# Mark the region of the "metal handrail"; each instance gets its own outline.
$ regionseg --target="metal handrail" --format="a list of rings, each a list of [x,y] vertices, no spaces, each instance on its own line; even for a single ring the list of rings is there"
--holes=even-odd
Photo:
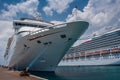
[[[51,29],[62,28],[60,27],[64,27],[68,24],[58,24],[60,25],[49,26],[51,27],[46,27],[42,29],[34,31],[29,32],[29,35],[33,35],[37,33],[47,31]]]

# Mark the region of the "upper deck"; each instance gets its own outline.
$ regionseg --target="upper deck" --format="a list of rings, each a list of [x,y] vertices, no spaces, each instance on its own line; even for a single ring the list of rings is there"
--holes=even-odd
[[[111,32],[109,32],[103,35],[93,38],[90,40],[86,41],[82,43],[78,46],[77,46],[70,48],[73,50],[69,50],[68,54],[69,53],[75,53],[79,52],[77,53],[82,52],[93,50],[107,47],[111,48],[116,46],[120,46],[120,29],[119,29]]]
[[[55,24],[48,22],[43,21],[41,20],[37,20],[31,19],[25,18],[27,19],[15,20],[13,22],[13,27],[14,29],[18,29],[22,27],[33,27],[42,28],[50,26],[53,26]]]

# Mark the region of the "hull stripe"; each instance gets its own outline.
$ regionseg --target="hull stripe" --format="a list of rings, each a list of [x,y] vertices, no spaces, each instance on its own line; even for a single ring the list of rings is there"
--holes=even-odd
[[[32,41],[36,39],[44,37],[50,35],[55,34],[60,32],[62,31],[58,31],[58,32],[49,33],[49,34],[42,35],[29,39],[29,41]]]

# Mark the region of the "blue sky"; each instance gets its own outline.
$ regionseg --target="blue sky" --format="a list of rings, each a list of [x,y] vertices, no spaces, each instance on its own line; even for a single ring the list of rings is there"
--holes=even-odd
[[[76,7],[76,5],[78,9],[82,11],[85,6],[87,5],[88,1],[89,0],[66,0],[71,3],[67,4],[69,7],[65,9],[62,13],[57,13],[54,9],[53,14],[52,16],[48,15],[46,15],[44,10],[42,9],[49,4],[48,1],[50,0],[37,0],[38,4],[39,3],[37,7],[38,7],[37,10],[41,15],[42,19],[48,21],[56,20],[61,21],[65,21],[65,19],[66,19],[68,14],[72,13],[72,9]],[[21,3],[21,4],[26,2],[28,0],[0,0],[0,10],[6,10],[7,11],[8,10],[8,6],[12,5],[16,5]],[[19,12],[16,13],[18,14],[17,17],[12,18],[15,19],[20,19],[22,17],[28,17],[33,18],[33,16],[22,13],[22,14]],[[4,19],[7,20],[7,19],[8,18]],[[53,1],[55,0],[51,0]]]
[[[39,14],[43,20],[52,22],[57,23],[65,22],[69,22],[77,20],[82,20],[86,21],[90,23],[90,25],[88,29],[85,33],[80,39],[83,38],[93,37],[94,34],[99,35],[101,35],[107,32],[115,29],[120,28],[120,0],[0,0],[0,59],[4,57],[1,57],[4,54],[8,38],[12,35],[13,35],[12,22],[13,20],[18,19],[25,17],[30,18],[34,18],[36,14]],[[78,40],[76,43],[77,46],[81,41],[82,40]],[[75,8],[77,5],[77,9]],[[3,59],[0,60],[1,62]],[[77,16],[76,14],[77,12]]]

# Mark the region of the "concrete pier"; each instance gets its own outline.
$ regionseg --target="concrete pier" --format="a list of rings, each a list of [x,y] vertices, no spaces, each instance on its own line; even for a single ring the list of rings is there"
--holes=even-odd
[[[9,70],[6,68],[1,68],[0,66],[0,80],[48,80],[46,79],[32,75],[26,76],[20,76],[20,71],[17,71]]]

